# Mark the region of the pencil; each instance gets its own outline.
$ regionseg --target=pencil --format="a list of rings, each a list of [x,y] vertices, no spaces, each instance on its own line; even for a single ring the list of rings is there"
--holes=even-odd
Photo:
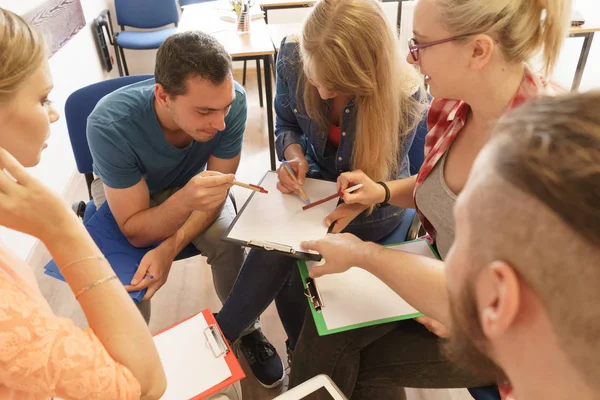
[[[301,196],[303,200],[306,204],[310,204],[311,202],[310,200],[303,189],[301,184],[298,181],[296,177],[294,172],[287,161],[283,159],[282,163],[284,167],[292,179],[298,187]]]
[[[266,194],[268,194],[268,191],[262,187],[257,185],[249,184],[244,183],[237,181],[234,180],[232,183],[237,186],[239,186],[248,189],[258,192]]]
[[[307,210],[316,206],[324,203],[331,200],[342,196],[342,192],[338,192],[340,193],[333,194],[327,197],[317,201],[311,203],[307,205],[302,207],[302,211]],[[362,188],[363,184],[359,184],[352,187],[348,188],[344,191],[346,193],[351,193],[358,189]]]

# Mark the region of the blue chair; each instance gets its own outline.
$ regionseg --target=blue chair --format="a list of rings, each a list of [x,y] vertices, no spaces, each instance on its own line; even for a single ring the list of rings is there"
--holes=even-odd
[[[419,233],[421,226],[415,209],[406,209],[401,222],[394,230],[378,243],[385,245],[394,244],[415,239],[421,235]],[[418,172],[424,160],[424,151],[425,139],[427,132],[426,118],[424,117],[417,127],[416,133],[408,155],[410,163],[410,174],[413,175]]]
[[[65,104],[65,116],[70,140],[78,171],[85,175],[90,201],[77,203],[73,208],[79,216],[83,218],[84,224],[100,249],[110,262],[124,284],[130,281],[142,257],[151,247],[144,249],[137,249],[130,245],[125,236],[121,233],[106,203],[96,211],[91,191],[91,185],[94,179],[93,170],[93,161],[88,145],[86,133],[87,119],[99,100],[109,93],[128,85],[152,78],[152,75],[135,75],[102,81],[82,88],[72,93],[68,98]],[[45,274],[64,281],[54,261],[50,261],[45,267]],[[200,254],[194,245],[190,244],[177,256],[175,260],[183,259]],[[134,292],[130,294],[135,301],[140,301],[143,296],[144,292]]]
[[[138,50],[147,49],[158,49],[167,37],[175,33],[179,18],[179,12],[176,0],[115,0],[115,7],[117,22],[122,31],[116,34],[114,40],[118,49],[117,60],[120,76],[129,75],[127,64],[125,58],[124,49]],[[126,27],[145,29],[153,29],[145,31],[125,31]],[[175,27],[164,27],[173,23]]]

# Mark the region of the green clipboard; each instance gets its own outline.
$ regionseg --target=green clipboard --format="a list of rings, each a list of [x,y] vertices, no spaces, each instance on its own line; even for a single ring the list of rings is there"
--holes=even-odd
[[[409,313],[383,318],[377,318],[359,323],[345,325],[333,328],[329,328],[323,314],[323,308],[327,308],[327,301],[323,302],[316,282],[309,277],[308,270],[308,266],[305,260],[301,260],[297,262],[311,312],[318,332],[320,336],[328,335],[355,329],[408,319],[416,318],[424,315],[414,310]],[[385,247],[395,247],[404,245],[408,245],[412,243],[421,244],[423,248],[428,248],[431,252],[431,256],[437,259],[441,259],[435,249],[426,239],[417,239],[417,240],[388,245]],[[387,288],[383,282],[380,283]]]

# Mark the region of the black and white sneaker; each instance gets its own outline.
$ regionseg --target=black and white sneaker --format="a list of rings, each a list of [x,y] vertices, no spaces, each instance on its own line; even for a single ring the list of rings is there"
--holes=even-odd
[[[285,370],[281,359],[277,353],[274,347],[263,334],[259,329],[241,338],[239,342],[239,349],[246,359],[256,378],[261,385],[266,388],[274,388],[279,386],[283,383],[285,376]]]

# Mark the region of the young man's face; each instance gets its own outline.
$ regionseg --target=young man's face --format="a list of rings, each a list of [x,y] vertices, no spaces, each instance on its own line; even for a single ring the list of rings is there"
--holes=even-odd
[[[222,83],[216,85],[208,80],[196,77],[188,78],[186,86],[187,90],[186,94],[169,98],[169,110],[174,121],[182,130],[198,142],[206,142],[212,140],[216,133],[225,129],[225,119],[236,97],[233,78],[230,74]]]

